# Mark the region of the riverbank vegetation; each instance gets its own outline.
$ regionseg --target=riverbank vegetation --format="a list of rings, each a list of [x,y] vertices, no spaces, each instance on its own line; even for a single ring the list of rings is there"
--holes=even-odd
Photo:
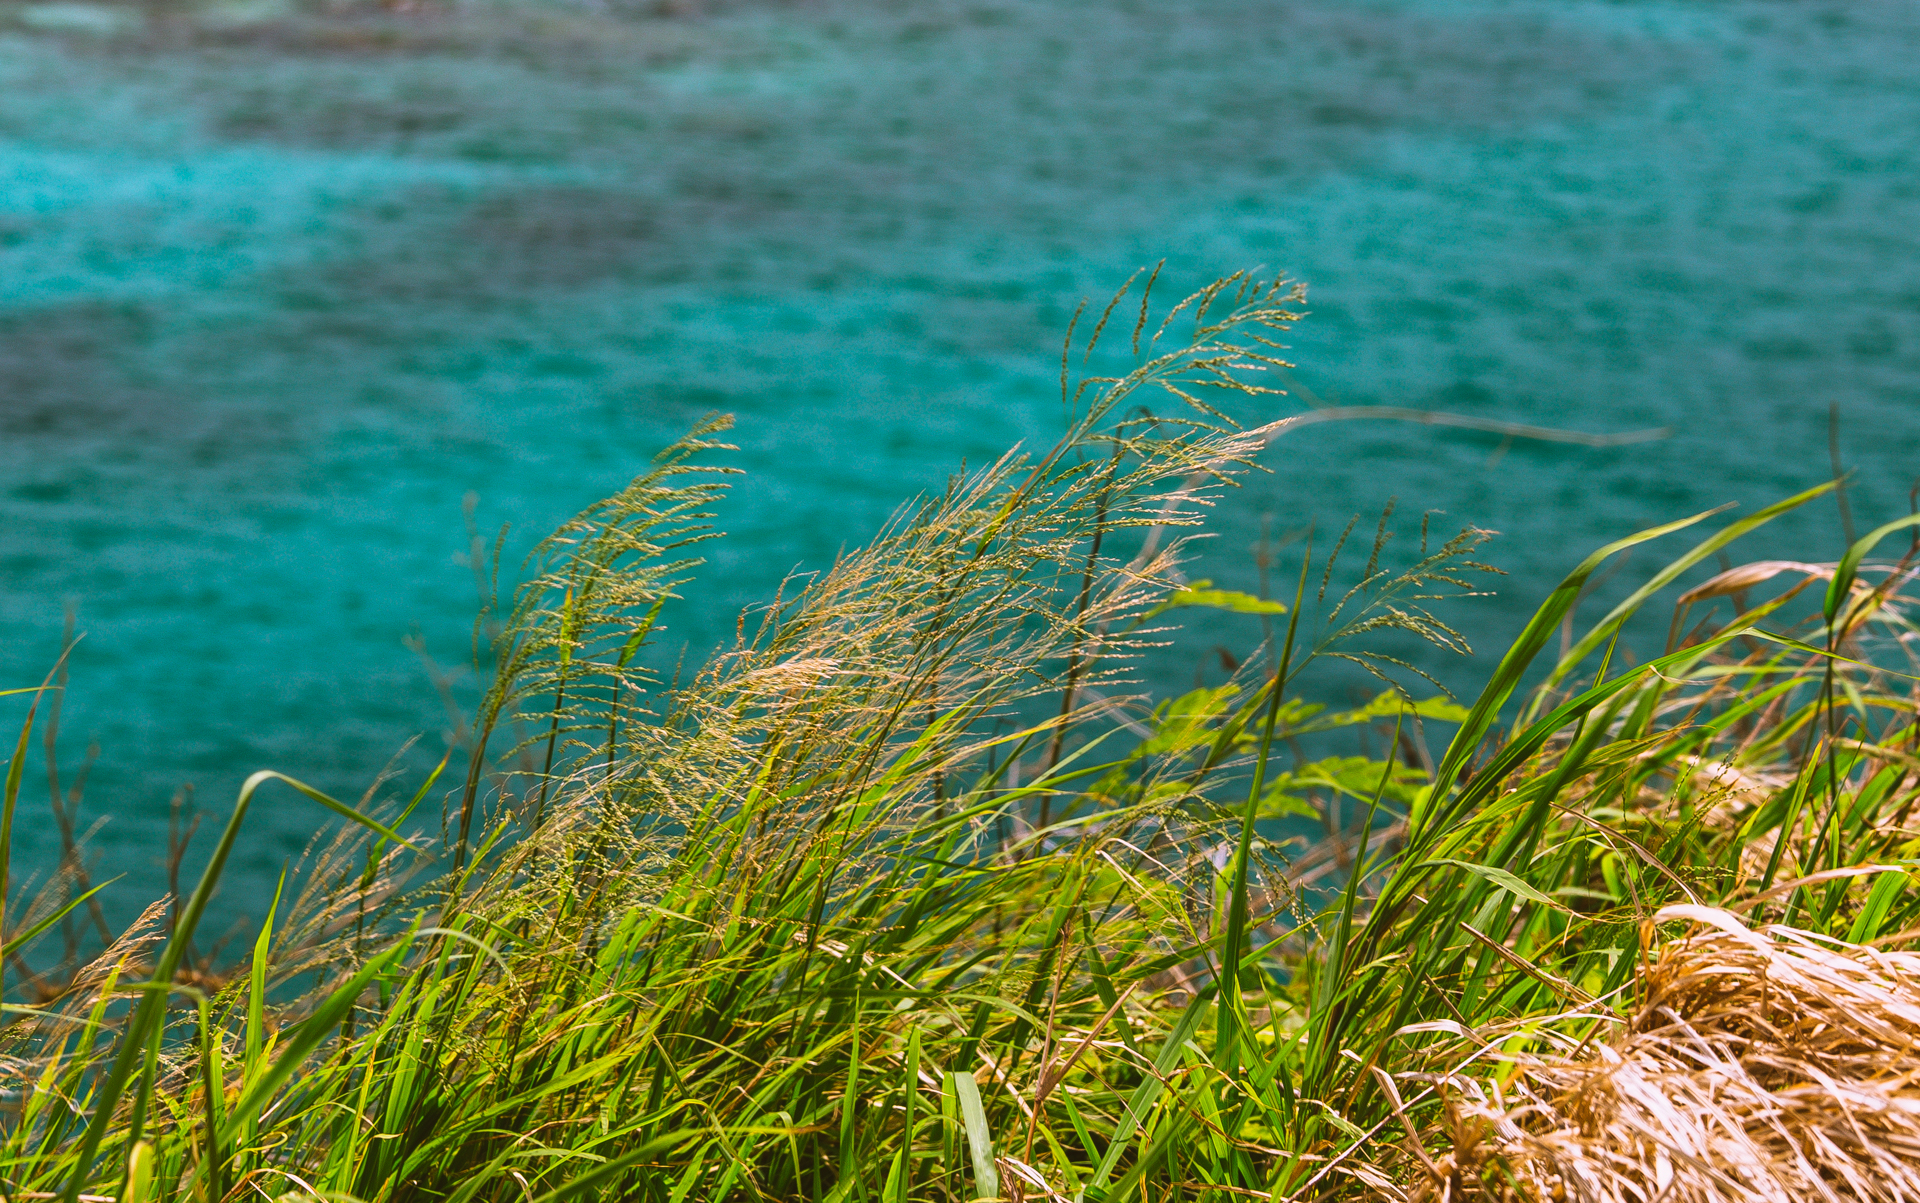
[[[703,423],[632,484],[553,534],[475,636],[491,684],[439,773],[350,807],[272,773],[251,778],[202,878],[94,956],[54,937],[88,915],[78,862],[7,905],[0,1189],[9,1199],[782,1200],[1912,1197],[1920,1148],[1912,1081],[1920,897],[1910,888],[1920,753],[1902,588],[1915,552],[1908,519],[1857,540],[1837,563],[1738,562],[1739,538],[1831,485],[1739,519],[1699,514],[1625,538],[1580,562],[1505,653],[1478,697],[1455,703],[1401,662],[1394,639],[1457,647],[1443,599],[1483,588],[1479,533],[1333,535],[1286,549],[1269,596],[1182,577],[1182,550],[1212,498],[1287,429],[1328,412],[1244,426],[1299,296],[1284,284],[1236,276],[1160,315],[1138,289],[1079,321],[1061,365],[1071,429],[1059,445],[957,476],[858,549],[743,620],[736,644],[696,670],[653,670],[646,644],[664,605],[690,584],[725,476],[713,464],[725,421]],[[277,899],[245,955],[207,962],[188,953],[249,805],[266,789],[344,814],[344,830]],[[1239,614],[1247,644],[1219,661],[1228,679],[1175,698],[1139,698],[1128,682],[1196,607]],[[1576,604],[1623,552],[1667,535],[1693,544],[1588,627]],[[1315,704],[1312,673],[1337,662],[1375,674],[1375,699],[1343,711]],[[29,716],[8,765],[0,854],[20,816],[22,767],[51,694],[22,690]],[[1137,356],[1126,377],[1078,380],[1094,341]],[[1671,622],[1660,654],[1636,659],[1630,623]]]

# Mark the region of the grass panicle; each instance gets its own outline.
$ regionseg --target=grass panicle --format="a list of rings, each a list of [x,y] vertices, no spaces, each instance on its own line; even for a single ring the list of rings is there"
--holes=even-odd
[[[13,1198],[481,1203],[722,1200],[1551,1199],[1912,1198],[1919,1150],[1911,1057],[1920,758],[1906,560],[1874,559],[1895,522],[1827,563],[1758,561],[1695,579],[1741,537],[1830,485],[1713,529],[1576,639],[1575,608],[1615,555],[1714,518],[1658,526],[1595,552],[1549,597],[1469,705],[1448,698],[1391,649],[1413,639],[1464,652],[1443,601],[1479,592],[1478,530],[1402,557],[1383,514],[1367,555],[1307,540],[1252,594],[1183,575],[1206,509],[1280,434],[1315,421],[1434,414],[1310,409],[1272,420],[1299,289],[1243,273],[1159,312],[1127,291],[1063,349],[1064,438],[956,477],[820,572],[794,578],[695,674],[662,679],[645,650],[714,534],[724,418],[701,423],[626,488],[547,538],[476,629],[487,688],[440,770],[349,807],[275,773],[252,777],[192,898],[163,901],[95,956],[76,953],[93,886],[70,839],[60,873],[6,897],[2,933],[13,974],[0,1041],[0,1194]],[[255,790],[276,778],[348,820],[285,882],[236,965],[187,953]],[[1178,653],[1178,619],[1198,606],[1247,625],[1244,652],[1181,697],[1142,695],[1141,658]],[[18,698],[28,709],[6,777],[0,846],[9,838],[31,732],[57,676]],[[1116,313],[1136,357],[1126,375],[1074,378]],[[1376,679],[1377,697],[1329,710],[1311,673],[1341,663]],[[1669,621],[1667,650],[1635,663],[1643,619]],[[422,808],[446,798],[443,834],[420,834]],[[1641,614],[1676,591],[1673,615]]]

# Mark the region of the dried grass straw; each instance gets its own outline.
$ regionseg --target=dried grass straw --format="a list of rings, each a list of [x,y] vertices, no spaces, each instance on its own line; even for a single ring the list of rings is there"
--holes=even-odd
[[[1640,977],[1641,1003],[1621,1033],[1610,1041],[1591,1043],[1555,1033],[1558,1055],[1500,1054],[1507,1082],[1450,1075],[1443,1081],[1455,1140],[1450,1154],[1425,1161],[1431,1167],[1416,1199],[1488,1198],[1619,1203],[1920,1199],[1920,954],[1852,944],[1779,924],[1751,928],[1731,911],[1689,904],[1664,907],[1655,921],[1688,923],[1690,932],[1665,944]]]

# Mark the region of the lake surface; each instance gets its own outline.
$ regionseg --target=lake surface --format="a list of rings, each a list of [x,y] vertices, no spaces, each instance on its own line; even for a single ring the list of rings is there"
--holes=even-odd
[[[475,602],[462,497],[483,529],[513,523],[510,552],[633,474],[659,446],[711,409],[738,414],[738,484],[701,583],[672,617],[672,643],[697,659],[789,568],[820,564],[958,466],[1058,431],[1058,342],[1074,306],[1164,258],[1163,296],[1243,266],[1287,270],[1312,290],[1293,348],[1300,384],[1328,401],[1407,405],[1595,432],[1673,426],[1665,442],[1599,451],[1371,423],[1291,435],[1220,512],[1204,576],[1248,588],[1257,531],[1337,526],[1388,501],[1495,530],[1500,594],[1449,611],[1484,655],[1469,665],[1426,665],[1466,689],[1558,576],[1600,541],[1721,502],[1760,505],[1828,476],[1828,409],[1835,404],[1860,525],[1905,512],[1920,449],[1920,10],[1907,1],[1021,0],[526,8],[281,10],[270,0],[191,9],[0,4],[0,686],[36,684],[55,654],[69,598],[84,632],[61,730],[68,773],[99,742],[87,804],[106,871],[125,873],[117,914],[161,887],[169,796],[186,780],[222,815],[246,772],[270,766],[355,796],[407,738],[438,746],[447,714],[408,637],[446,666],[465,663]],[[240,913],[313,831],[317,811],[278,795],[252,818],[226,899]],[[1752,552],[1835,559],[1840,519],[1829,502],[1774,527]],[[44,784],[28,783],[19,866],[48,863]]]

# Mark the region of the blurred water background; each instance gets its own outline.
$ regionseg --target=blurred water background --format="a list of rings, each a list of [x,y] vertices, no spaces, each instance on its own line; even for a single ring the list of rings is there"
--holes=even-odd
[[[284,0],[175,1],[162,7],[0,3],[0,685],[36,684],[55,654],[69,600],[85,633],[62,723],[66,771],[101,747],[86,793],[105,873],[125,873],[116,913],[161,889],[169,796],[185,781],[222,814],[247,771],[272,766],[353,797],[411,735],[437,752],[449,720],[407,636],[448,667],[465,664],[475,602],[462,497],[486,531],[511,521],[509,553],[625,479],[701,413],[736,412],[740,483],[692,603],[678,607],[664,654],[700,658],[792,567],[822,564],[953,469],[1058,431],[1057,343],[1074,306],[1164,258],[1163,297],[1242,266],[1284,269],[1312,288],[1294,347],[1299,383],[1325,401],[1408,405],[1594,432],[1672,425],[1666,442],[1602,451],[1386,425],[1321,427],[1287,438],[1216,517],[1217,540],[1196,574],[1247,589],[1255,541],[1400,505],[1495,530],[1500,594],[1449,611],[1483,655],[1425,667],[1468,689],[1554,579],[1600,541],[1723,501],[1754,507],[1827,476],[1828,407],[1835,405],[1861,523],[1901,514],[1920,463],[1920,10],[1905,0],[939,0],[517,7],[292,7]],[[252,909],[320,812],[279,796],[252,818],[226,894],[234,913]],[[1751,549],[1835,558],[1840,524],[1830,503],[1779,524]],[[30,778],[17,864],[51,864],[52,824]],[[1196,670],[1182,661],[1152,670],[1176,686]]]

